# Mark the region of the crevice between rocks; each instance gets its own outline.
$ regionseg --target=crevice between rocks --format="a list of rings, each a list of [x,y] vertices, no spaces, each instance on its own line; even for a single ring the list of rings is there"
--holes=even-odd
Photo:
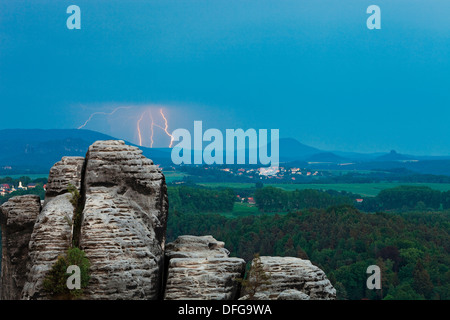
[[[166,176],[162,175],[162,180],[161,187],[159,195],[159,199],[157,199],[158,207],[157,209],[162,212],[166,212],[166,216],[162,226],[159,228],[155,228],[155,233],[157,238],[161,239],[162,251],[163,256],[161,260],[162,265],[160,269],[162,273],[160,281],[160,291],[158,295],[158,300],[164,300],[168,276],[168,272],[170,259],[165,253],[166,239],[166,235],[167,223],[169,215],[169,201],[167,191],[167,186],[165,181],[165,177]]]
[[[164,300],[165,293],[167,284],[168,274],[169,265],[170,259],[167,255],[164,254],[163,259],[163,265],[161,269],[162,270],[161,281],[161,289],[158,296],[158,300]]]
[[[74,210],[73,219],[72,223],[73,223],[72,239],[71,243],[73,247],[80,247],[81,233],[81,227],[83,219],[83,213],[85,205],[86,199],[85,175],[86,171],[87,163],[87,156],[83,162],[82,171],[81,169],[80,191],[79,190],[80,196],[76,207]]]

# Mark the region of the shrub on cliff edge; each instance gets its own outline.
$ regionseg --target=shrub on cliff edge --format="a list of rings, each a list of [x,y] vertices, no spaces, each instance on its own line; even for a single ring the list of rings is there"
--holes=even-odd
[[[87,287],[89,280],[89,269],[90,265],[89,261],[85,256],[85,252],[78,248],[74,247],[68,250],[66,256],[59,256],[57,260],[45,277],[43,284],[44,291],[53,299],[75,299],[80,297],[83,293],[83,289]],[[67,284],[67,280],[71,274],[67,274],[67,268],[71,265],[77,265],[80,269],[80,275],[81,289],[68,289]]]

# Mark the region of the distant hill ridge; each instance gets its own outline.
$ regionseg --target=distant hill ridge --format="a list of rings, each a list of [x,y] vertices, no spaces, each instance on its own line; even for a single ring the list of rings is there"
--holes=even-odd
[[[47,130],[39,129],[8,129],[4,130],[0,130],[0,174],[6,174],[10,170],[12,174],[16,171],[25,172],[34,172],[36,173],[45,172],[64,156],[80,156],[84,157],[90,145],[99,140],[118,140],[117,138],[98,132],[89,130],[67,129],[51,129]],[[171,156],[169,150],[161,149],[140,147],[143,151],[144,155],[155,160],[160,159],[166,159]],[[135,145],[127,141],[125,142],[130,145]],[[12,169],[3,168],[11,166]]]
[[[380,156],[375,159],[378,161],[395,161],[414,160],[418,158],[410,155],[398,154],[395,150],[391,150],[391,152],[387,154]]]
[[[65,129],[6,129],[0,131],[0,175],[35,173],[48,172],[49,168],[64,156],[85,156],[89,146],[99,140],[118,140],[118,138],[91,130]],[[376,153],[368,154],[340,151],[329,152],[306,145],[292,138],[281,138],[279,142],[280,162],[304,166],[309,164],[316,166],[320,169],[342,169],[341,163],[346,163],[345,170],[361,170],[403,168],[422,173],[450,175],[450,157],[419,157],[401,154],[394,151],[384,154]],[[151,159],[156,163],[164,166],[171,165],[171,148],[154,148],[138,147],[143,151],[143,155]],[[137,146],[137,145],[124,140],[126,144]],[[325,167],[320,167],[321,163]]]
[[[30,167],[34,170],[42,170],[45,172],[64,156],[85,156],[89,146],[96,141],[101,140],[118,140],[118,138],[94,131],[90,130],[66,129],[8,129],[4,130],[0,130],[0,166],[8,166],[13,165],[20,168]],[[290,138],[283,138],[279,140],[280,154],[280,158],[282,162],[304,159],[323,152],[321,150],[305,145],[294,139]],[[156,162],[167,164],[170,160],[171,149],[167,148],[148,148],[139,146],[145,156],[150,158]],[[137,145],[125,140],[126,144],[137,146]]]

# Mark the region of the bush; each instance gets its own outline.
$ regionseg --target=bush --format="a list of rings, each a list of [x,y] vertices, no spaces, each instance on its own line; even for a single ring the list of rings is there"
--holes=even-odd
[[[237,278],[236,280],[241,284],[245,294],[248,295],[248,300],[254,300],[256,293],[258,293],[263,286],[266,286],[271,284],[270,280],[270,276],[264,270],[259,254],[257,252],[254,256],[250,270],[247,275],[246,279]]]
[[[43,284],[44,291],[51,297],[54,299],[76,299],[83,295],[83,288],[87,287],[90,278],[89,273],[89,269],[90,265],[89,261],[85,256],[85,252],[77,248],[70,248],[67,252],[66,256],[59,256],[57,260],[48,273],[45,278]],[[67,273],[67,268],[71,265],[77,265],[80,269],[81,289],[76,289],[70,290],[67,286],[67,279],[71,275]]]

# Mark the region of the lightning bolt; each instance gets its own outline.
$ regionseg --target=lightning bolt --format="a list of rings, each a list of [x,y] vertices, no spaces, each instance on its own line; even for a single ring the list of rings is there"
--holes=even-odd
[[[95,115],[104,115],[108,116],[112,115],[116,112],[121,109],[128,109],[131,107],[117,107],[119,108],[115,108],[112,112],[108,113],[104,112],[95,112],[91,114],[89,118],[88,118],[84,124],[77,128],[80,129],[81,129],[87,125],[92,119]]]
[[[159,128],[165,132],[165,134],[171,138],[169,146],[169,148],[171,148],[174,140],[173,136],[169,133],[168,128],[168,121],[164,114],[162,109],[160,109],[160,113],[163,119],[165,124],[164,127],[159,125],[154,122],[154,119],[150,108],[147,110],[143,111],[138,120],[136,124],[138,135],[139,140],[139,144],[141,147],[143,143],[143,139],[141,129],[141,123],[144,118],[144,115],[148,112],[150,120],[151,120],[150,127],[150,131],[151,133],[150,138],[151,142],[150,146],[152,149],[154,142],[154,129],[155,127]]]
[[[154,131],[154,126],[155,126],[153,117],[151,111],[150,111],[151,127],[150,125],[151,133],[151,138],[150,136],[151,142],[151,147],[150,145],[151,149],[153,147],[154,139],[153,141]]]
[[[140,123],[142,120],[145,113],[145,110],[141,115],[141,116],[137,122],[137,128],[139,140],[139,145],[142,146],[142,137],[140,127]]]
[[[160,110],[160,113],[163,118],[165,123],[165,127],[160,129],[163,129],[167,135],[171,138],[169,148],[171,148],[173,143],[174,138],[173,137],[168,131],[168,123],[167,119],[164,114],[162,110],[162,107]]]

